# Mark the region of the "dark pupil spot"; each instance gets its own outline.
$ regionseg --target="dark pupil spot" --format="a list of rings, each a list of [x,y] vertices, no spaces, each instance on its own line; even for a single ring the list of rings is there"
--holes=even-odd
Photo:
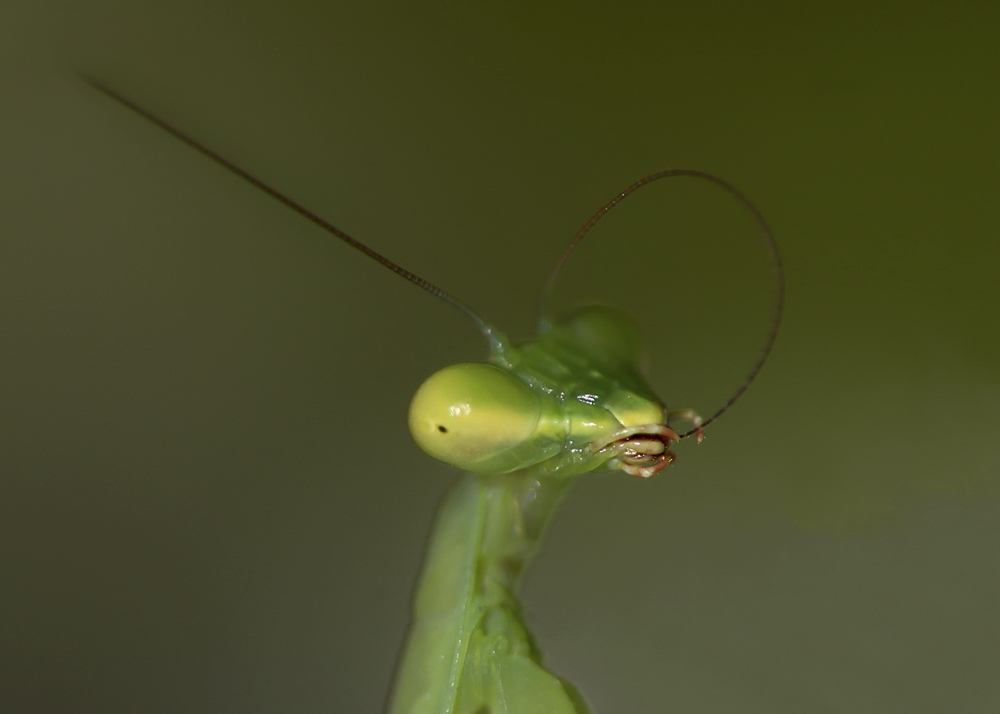
[[[447,433],[448,431],[446,427],[442,425],[438,425],[438,431],[442,433]]]

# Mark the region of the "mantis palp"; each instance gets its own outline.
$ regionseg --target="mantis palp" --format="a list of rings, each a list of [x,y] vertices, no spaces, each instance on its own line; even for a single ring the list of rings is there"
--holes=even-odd
[[[562,254],[544,288],[538,338],[516,345],[455,296],[399,266],[222,157],[106,87],[89,80],[91,85],[149,120],[397,274],[464,312],[489,342],[489,362],[451,365],[430,376],[418,390],[410,406],[409,426],[416,443],[432,457],[467,471],[445,495],[435,522],[412,605],[412,619],[387,705],[388,714],[580,714],[590,710],[573,686],[543,669],[540,655],[522,619],[517,596],[522,575],[537,549],[550,518],[576,475],[598,469],[617,469],[642,477],[654,476],[674,459],[670,445],[693,434],[700,441],[704,429],[740,397],[764,365],[776,337],[783,306],[783,273],[777,246],[763,217],[744,195],[724,180],[698,170],[666,170],[643,178],[622,191],[587,222]],[[638,367],[642,339],[637,323],[626,313],[611,307],[585,307],[561,322],[549,316],[548,299],[563,263],[598,220],[627,196],[648,183],[666,177],[693,177],[711,182],[734,196],[753,216],[765,239],[775,280],[773,312],[765,344],[745,381],[722,407],[704,421],[692,409],[668,410],[646,383]],[[679,434],[671,425],[681,419],[693,427]]]

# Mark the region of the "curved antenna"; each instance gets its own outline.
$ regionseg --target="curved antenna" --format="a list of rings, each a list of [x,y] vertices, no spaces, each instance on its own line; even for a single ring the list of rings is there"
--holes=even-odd
[[[756,206],[737,188],[723,179],[703,171],[688,169],[669,169],[645,176],[626,188],[596,213],[573,238],[558,260],[544,285],[540,305],[540,330],[547,330],[551,324],[550,301],[555,282],[564,263],[586,235],[603,216],[634,191],[658,179],[677,176],[700,178],[721,187],[737,199],[753,218],[761,230],[769,255],[772,275],[775,281],[774,299],[769,330],[757,359],[743,383],[721,408],[695,428],[681,434],[679,438],[685,438],[699,433],[731,407],[742,395],[754,380],[768,358],[776,338],[781,320],[784,303],[784,272],[779,250],[770,228]]]
[[[489,343],[493,354],[501,358],[505,345],[505,338],[463,301],[450,293],[404,268],[341,230],[298,203],[143,108],[102,84],[81,74],[81,79],[97,90],[148,120],[154,124],[295,211],[323,229],[405,279],[460,310],[472,320]]]

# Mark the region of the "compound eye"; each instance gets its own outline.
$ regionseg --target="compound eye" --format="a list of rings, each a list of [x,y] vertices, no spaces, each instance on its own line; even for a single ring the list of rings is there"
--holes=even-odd
[[[409,426],[415,442],[430,456],[460,468],[476,471],[476,465],[526,441],[534,433],[541,411],[541,399],[514,375],[492,365],[477,363],[462,363],[440,370],[425,381],[412,400],[409,413]]]

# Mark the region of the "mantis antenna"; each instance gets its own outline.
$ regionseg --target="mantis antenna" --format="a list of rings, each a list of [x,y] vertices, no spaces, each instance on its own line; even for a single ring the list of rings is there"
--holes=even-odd
[[[667,169],[644,177],[627,187],[596,213],[573,238],[561,255],[544,285],[540,302],[540,330],[547,330],[551,323],[550,314],[551,295],[557,278],[564,263],[586,235],[600,219],[629,195],[638,189],[658,179],[670,177],[692,177],[705,180],[720,187],[736,198],[753,218],[760,229],[769,255],[771,271],[774,279],[774,292],[770,326],[763,346],[756,361],[742,384],[721,408],[695,428],[680,434],[681,439],[698,433],[706,426],[714,421],[732,406],[742,395],[754,380],[767,360],[776,338],[781,320],[784,302],[784,272],[779,250],[770,228],[756,206],[737,188],[723,179],[703,171],[688,169]]]
[[[303,206],[151,113],[108,87],[88,77],[81,75],[81,79],[100,92],[138,114],[271,196],[325,230],[403,278],[460,310],[472,320],[489,343],[493,354],[502,358],[504,338],[468,305],[454,295],[399,265],[325,220]]]

